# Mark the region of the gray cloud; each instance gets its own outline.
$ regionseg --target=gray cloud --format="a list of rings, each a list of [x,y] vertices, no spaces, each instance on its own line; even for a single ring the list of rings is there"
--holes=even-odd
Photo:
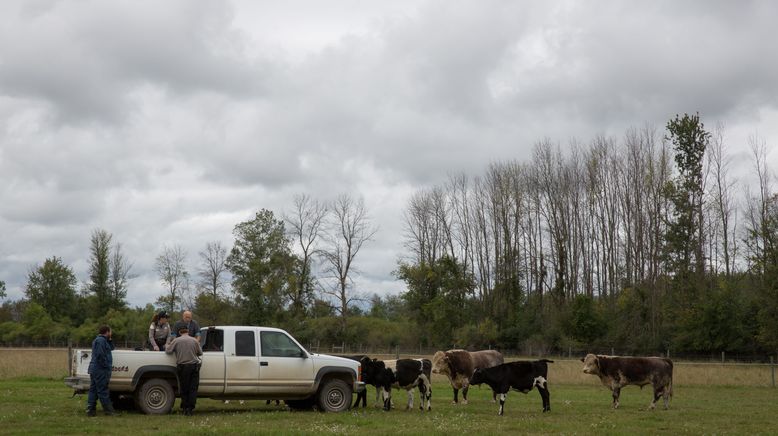
[[[84,279],[90,232],[99,227],[112,232],[136,266],[129,300],[135,305],[153,301],[162,291],[153,271],[154,259],[164,245],[180,244],[187,250],[192,271],[204,243],[217,239],[230,246],[232,227],[263,207],[281,214],[300,191],[326,201],[345,191],[363,196],[380,230],[361,260],[360,288],[392,293],[402,288],[390,275],[401,252],[402,209],[413,190],[443,181],[452,171],[480,174],[491,161],[529,158],[533,144],[546,136],[564,144],[573,137],[586,141],[600,133],[621,136],[626,128],[650,123],[660,128],[676,113],[699,111],[709,127],[722,120],[739,157],[748,135],[758,131],[772,145],[778,138],[778,62],[772,20],[778,14],[774,2],[573,2],[449,1],[368,3],[345,1],[321,3],[203,2],[4,2],[0,7],[0,224],[0,278],[7,281],[11,297],[18,299],[29,267],[53,255],[61,256]]]

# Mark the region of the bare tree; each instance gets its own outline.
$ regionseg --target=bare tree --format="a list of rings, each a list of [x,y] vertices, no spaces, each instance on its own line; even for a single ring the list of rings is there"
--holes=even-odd
[[[293,294],[289,296],[294,314],[298,316],[303,314],[307,300],[313,295],[313,284],[312,265],[317,246],[317,241],[322,234],[328,212],[327,205],[312,199],[306,193],[294,197],[294,211],[284,218],[290,227],[289,234],[295,240],[302,254],[296,286],[290,288]]]
[[[711,195],[713,199],[715,218],[710,220],[712,225],[710,262],[714,271],[721,270],[716,263],[723,262],[726,277],[730,277],[733,269],[736,247],[733,235],[736,231],[733,222],[736,218],[736,208],[732,193],[734,182],[728,178],[728,169],[730,160],[726,153],[726,148],[723,138],[723,127],[719,124],[713,133],[708,156],[709,160],[708,164],[714,180],[711,189]]]
[[[224,276],[227,271],[225,263],[227,255],[226,249],[222,245],[220,241],[213,241],[206,244],[205,250],[199,252],[200,260],[200,264],[197,272],[199,277],[198,288],[211,295],[214,299],[218,298],[220,291],[224,291]]]
[[[354,260],[364,244],[372,239],[378,229],[371,224],[363,199],[355,200],[348,194],[342,194],[331,205],[332,215],[327,234],[327,247],[321,252],[325,265],[324,270],[334,281],[334,286],[323,289],[323,293],[333,296],[339,302],[336,311],[340,314],[342,327],[345,331],[349,305],[356,298],[352,291],[353,275],[358,274],[358,270],[353,265]]]
[[[186,252],[178,245],[171,247],[165,246],[161,254],[157,257],[156,262],[155,269],[160,279],[166,288],[166,293],[158,298],[158,303],[163,304],[169,311],[174,311],[180,308],[182,304],[186,303],[185,299],[189,286],[189,274],[185,267],[186,257]]]

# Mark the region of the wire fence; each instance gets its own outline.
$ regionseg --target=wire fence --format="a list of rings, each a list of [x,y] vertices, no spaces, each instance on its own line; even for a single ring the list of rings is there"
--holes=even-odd
[[[771,363],[778,362],[778,356],[764,353],[745,353],[720,351],[705,353],[667,350],[659,353],[635,353],[630,350],[621,350],[617,348],[581,348],[569,347],[565,348],[531,347],[508,349],[498,349],[504,356],[514,358],[548,358],[579,359],[590,353],[606,355],[619,355],[623,356],[636,355],[668,357],[675,361],[705,362],[712,363]],[[341,343],[337,344],[316,342],[310,342],[304,345],[309,352],[315,353],[344,355],[393,356],[398,359],[405,357],[431,357],[436,352],[444,349],[419,346],[415,347],[405,347],[397,345],[385,345],[381,346],[360,344]],[[82,343],[71,341],[22,341],[4,342],[0,341],[0,348],[91,348],[91,341]],[[113,342],[118,349],[150,349],[147,341],[122,340]],[[497,349],[488,346],[482,349]]]

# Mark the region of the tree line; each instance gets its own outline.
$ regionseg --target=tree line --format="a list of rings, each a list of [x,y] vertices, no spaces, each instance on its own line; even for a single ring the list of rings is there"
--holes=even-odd
[[[614,348],[636,354],[654,354],[671,350],[702,353],[721,351],[772,355],[778,348],[778,199],[766,161],[766,143],[754,135],[749,142],[757,185],[739,182],[729,174],[731,162],[720,126],[708,131],[697,114],[671,118],[662,133],[651,127],[629,129],[621,138],[598,136],[586,144],[575,140],[564,147],[545,139],[535,144],[530,160],[493,162],[481,176],[451,175],[444,183],[415,191],[404,210],[404,254],[393,274],[407,285],[399,295],[378,295],[358,285],[358,253],[377,231],[362,200],[345,194],[325,203],[302,194],[294,197],[292,210],[280,217],[265,209],[235,226],[230,250],[216,240],[200,251],[194,277],[190,274],[185,251],[180,246],[164,247],[154,263],[163,291],[154,304],[128,309],[125,298],[132,267],[110,233],[99,229],[91,234],[89,279],[77,291],[77,279],[60,258],[52,257],[30,271],[24,299],[5,302],[0,310],[0,338],[6,343],[49,338],[90,339],[99,321],[123,326],[127,339],[142,340],[154,310],[191,308],[203,324],[273,325],[286,328],[306,342],[363,344],[369,346],[500,348],[548,351],[572,348]]]

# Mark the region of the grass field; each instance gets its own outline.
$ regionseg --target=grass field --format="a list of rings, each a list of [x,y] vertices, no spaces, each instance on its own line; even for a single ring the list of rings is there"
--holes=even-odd
[[[715,386],[676,386],[670,410],[646,410],[651,395],[649,390],[630,386],[622,391],[621,408],[615,411],[610,408],[610,392],[601,386],[565,385],[550,384],[552,412],[541,414],[541,400],[536,390],[527,394],[509,393],[504,417],[497,416],[497,405],[491,403],[489,389],[472,389],[468,405],[451,405],[451,388],[444,382],[435,382],[433,388],[433,410],[429,412],[394,410],[387,412],[373,408],[374,391],[370,387],[368,408],[337,414],[287,411],[283,406],[266,406],[263,401],[224,404],[219,401],[199,399],[195,417],[181,415],[149,416],[124,411],[121,416],[88,418],[84,416],[85,396],[71,397],[71,391],[59,380],[36,378],[0,380],[0,434],[11,434],[327,434],[527,434],[653,434],[661,432],[696,434],[774,434],[778,428],[778,390],[771,388]],[[406,400],[404,392],[394,391],[395,404],[400,409]]]
[[[771,372],[769,365],[748,365],[675,362],[674,397],[668,410],[646,410],[651,398],[650,388],[628,387],[622,390],[620,410],[612,411],[610,392],[594,377],[583,374],[578,360],[558,360],[548,366],[552,412],[541,414],[541,399],[536,390],[526,395],[511,391],[506,402],[505,417],[497,416],[498,405],[491,403],[489,389],[472,388],[468,405],[451,405],[452,392],[445,377],[433,376],[433,410],[429,412],[401,410],[407,400],[404,391],[393,391],[396,409],[388,413],[371,407],[376,394],[371,386],[368,396],[369,407],[340,414],[326,414],[314,412],[290,412],[283,406],[266,406],[264,401],[224,404],[220,401],[199,399],[195,417],[179,415],[147,416],[131,411],[116,417],[85,418],[85,396],[71,397],[72,392],[61,382],[67,371],[66,350],[0,350],[0,434],[180,434],[184,432],[207,434],[494,434],[502,433],[539,434],[655,434],[661,432],[696,434],[775,434],[778,430],[778,389],[771,387]]]

